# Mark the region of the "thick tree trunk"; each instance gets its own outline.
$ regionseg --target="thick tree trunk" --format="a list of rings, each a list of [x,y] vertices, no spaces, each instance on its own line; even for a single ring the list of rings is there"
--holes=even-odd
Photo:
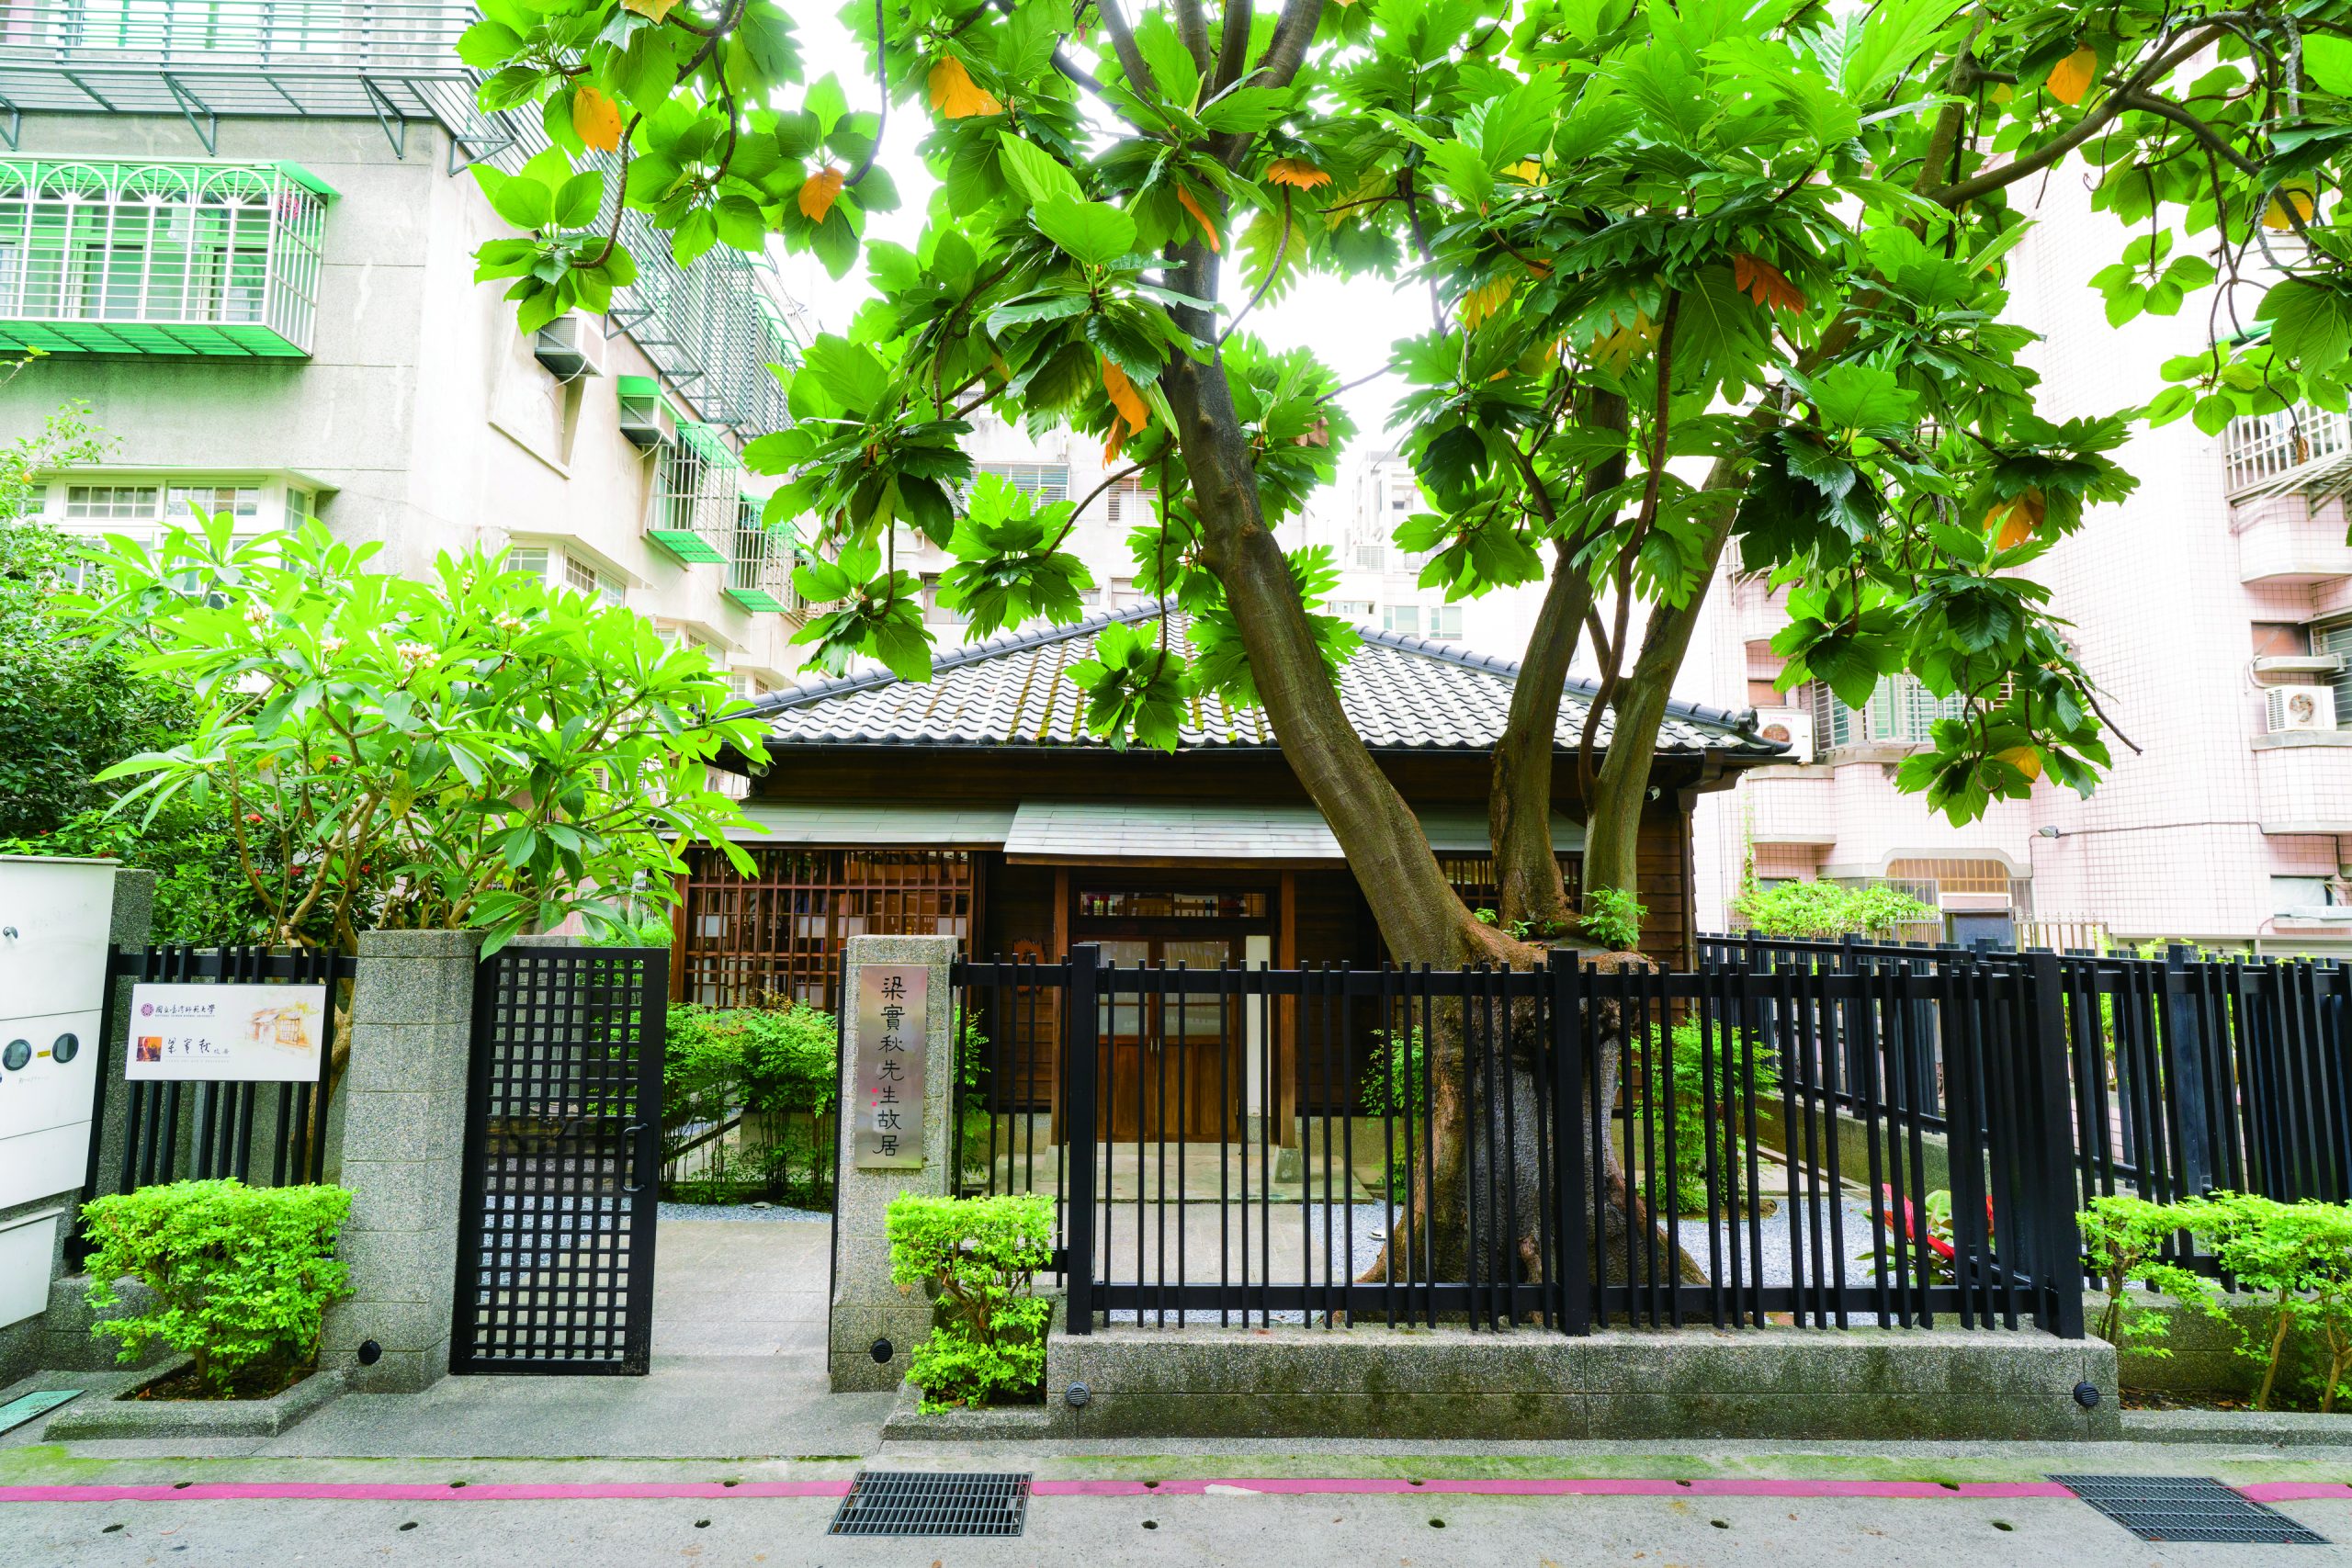
[[[1637,892],[1637,840],[1659,733],[1674,682],[1679,672],[1714,573],[1731,535],[1734,497],[1725,492],[1720,516],[1710,525],[1694,588],[1681,604],[1653,608],[1634,666],[1617,685],[1611,740],[1598,774],[1594,798],[1588,803],[1583,886]],[[1711,491],[1728,483],[1735,470],[1727,459],[1718,461],[1707,485]]]
[[[1498,886],[1499,923],[1510,929],[1521,921],[1543,935],[1567,931],[1575,917],[1566,897],[1551,837],[1550,811],[1558,719],[1566,680],[1594,596],[1589,565],[1577,558],[1589,539],[1581,529],[1575,536],[1557,540],[1552,577],[1515,684],[1509,717],[1494,753],[1489,796],[1490,836]],[[1584,412],[1586,423],[1623,432],[1628,419],[1625,401],[1613,393],[1592,396]],[[1628,464],[1623,453],[1589,475],[1583,488],[1589,498],[1623,484]],[[1532,491],[1547,520],[1555,520],[1548,496],[1530,458],[1526,468]]]

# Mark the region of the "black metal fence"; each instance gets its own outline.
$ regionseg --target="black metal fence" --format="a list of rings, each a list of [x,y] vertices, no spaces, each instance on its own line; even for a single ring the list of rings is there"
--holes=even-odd
[[[2052,965],[1942,964],[1927,973],[1600,972],[1560,958],[1544,971],[1119,968],[1083,946],[1064,964],[958,964],[960,1015],[1023,1048],[977,1051],[957,1159],[967,1190],[1055,1193],[1073,1333],[1116,1322],[1533,1322],[1575,1334],[1599,1323],[2037,1325],[2063,1336],[2082,1333],[2062,987]]]
[[[214,948],[173,944],[114,949],[109,953],[98,1042],[88,1160],[80,1201],[184,1179],[233,1179],[254,1185],[281,1186],[322,1181],[327,1170],[332,1059],[345,994],[341,987],[356,975],[356,958],[342,953],[243,946]],[[329,989],[318,1083],[266,1081],[126,1081],[125,1056],[132,1021],[123,1013],[131,985],[141,983],[326,985]],[[74,1267],[90,1250],[77,1225],[67,1250]]]
[[[1938,974],[1950,967],[2010,970],[2053,963],[2063,998],[2076,1190],[2081,1199],[2124,1191],[2162,1202],[2223,1189],[2291,1201],[2352,1201],[2352,971],[2334,963],[2215,956],[2176,944],[2162,958],[2119,954],[2014,953],[1747,938],[1701,938],[1702,964],[1735,963],[1762,972],[1823,975]],[[1916,1025],[1915,1107],[1942,1124],[1943,1044],[1928,1018]],[[1828,1027],[1851,1032],[1853,1020],[1832,1016]]]

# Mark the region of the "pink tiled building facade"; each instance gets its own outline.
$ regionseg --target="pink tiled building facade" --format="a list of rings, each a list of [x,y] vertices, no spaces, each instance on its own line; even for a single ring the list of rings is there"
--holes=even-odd
[[[2121,457],[2142,484],[2130,501],[2100,508],[2037,565],[2117,728],[2114,770],[2088,800],[2048,785],[1958,828],[1895,788],[1893,773],[1935,717],[1935,702],[1905,677],[1888,682],[1859,713],[1814,690],[1775,691],[1780,661],[1768,648],[1786,612],[1760,581],[1726,576],[1683,694],[1715,703],[1750,702],[1790,737],[1800,761],[1758,771],[1702,805],[1697,851],[1701,929],[1735,924],[1728,908],[1750,865],[1758,879],[1820,877],[1896,882],[1939,908],[1942,937],[2074,945],[2173,938],[2266,953],[2352,953],[2352,556],[2342,490],[2352,483],[2345,419],[2307,410],[2241,423],[2216,439],[2184,421],[2137,435]],[[2208,300],[2111,330],[2086,282],[2119,248],[2113,223],[2087,211],[2078,180],[2053,180],[2038,229],[2016,254],[2010,316],[2047,334],[2036,352],[2047,415],[2057,420],[2143,403],[2162,388],[2161,361],[2203,346]]]

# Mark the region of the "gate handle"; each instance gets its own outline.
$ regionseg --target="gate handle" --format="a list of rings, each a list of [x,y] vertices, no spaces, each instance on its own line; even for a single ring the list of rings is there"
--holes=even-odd
[[[624,1176],[633,1169],[637,1156],[636,1144],[638,1135],[645,1131],[648,1124],[643,1122],[631,1122],[625,1125],[623,1132],[625,1141],[622,1157]],[[644,1183],[623,1180],[619,1190],[626,1195],[633,1195],[643,1190]]]

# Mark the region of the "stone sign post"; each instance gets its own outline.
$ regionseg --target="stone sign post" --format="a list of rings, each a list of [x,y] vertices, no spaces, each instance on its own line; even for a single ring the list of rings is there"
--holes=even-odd
[[[949,970],[958,944],[955,937],[859,936],[847,942],[837,1175],[836,1247],[829,1325],[829,1370],[835,1392],[892,1392],[904,1380],[910,1347],[932,1326],[932,1304],[921,1292],[903,1293],[890,1282],[886,1210],[901,1191],[942,1196],[952,1190],[952,1140],[957,1077]]]

